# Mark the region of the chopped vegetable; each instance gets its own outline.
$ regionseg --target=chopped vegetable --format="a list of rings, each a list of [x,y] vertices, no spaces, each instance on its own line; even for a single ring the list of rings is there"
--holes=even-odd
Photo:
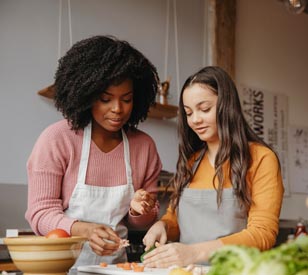
[[[129,240],[125,239],[121,239],[120,242],[119,248],[124,248],[130,246]]]
[[[122,269],[125,270],[131,270],[132,268],[131,269],[131,264],[129,262],[125,262],[122,266]]]
[[[139,263],[133,262],[126,262],[124,263],[118,263],[116,264],[117,268],[120,268],[124,270],[131,270],[135,272],[143,272],[144,270],[144,266],[142,265],[137,264]]]
[[[155,249],[157,247],[154,245],[152,246],[140,256],[141,263],[142,262],[144,261],[144,256],[148,253]]]
[[[131,266],[133,267],[138,266],[138,263],[134,262],[131,262]]]
[[[143,272],[144,270],[144,266],[139,265],[135,265],[133,268],[133,271],[136,272]]]

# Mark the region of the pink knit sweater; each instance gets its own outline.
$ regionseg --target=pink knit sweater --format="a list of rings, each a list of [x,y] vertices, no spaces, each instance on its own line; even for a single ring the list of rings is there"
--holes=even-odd
[[[76,133],[71,130],[66,120],[62,120],[45,129],[38,139],[28,160],[27,166],[28,176],[28,207],[25,216],[35,233],[40,235],[44,235],[54,228],[61,228],[69,232],[71,227],[75,220],[68,217],[64,214],[64,210],[67,209],[70,198],[76,184],[81,154],[83,135],[83,130]],[[154,142],[151,137],[139,130],[136,132],[128,132],[127,135],[129,142],[133,182],[135,191],[142,188],[150,192],[156,192],[158,177],[162,165]],[[92,140],[90,149],[90,153],[86,177],[86,183],[90,185],[101,186],[114,186],[123,184],[127,184],[124,159],[124,152],[123,141],[111,151],[107,153],[102,152]],[[129,214],[127,221],[133,227],[144,228],[148,226],[156,220],[158,212],[158,203],[157,207],[150,213],[146,215],[134,216]]]

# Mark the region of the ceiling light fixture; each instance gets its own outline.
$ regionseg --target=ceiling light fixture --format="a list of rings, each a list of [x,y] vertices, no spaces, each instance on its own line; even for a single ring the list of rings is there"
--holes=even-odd
[[[294,14],[298,14],[302,13],[305,9],[307,5],[307,0],[284,0],[284,3],[287,8],[288,11]]]

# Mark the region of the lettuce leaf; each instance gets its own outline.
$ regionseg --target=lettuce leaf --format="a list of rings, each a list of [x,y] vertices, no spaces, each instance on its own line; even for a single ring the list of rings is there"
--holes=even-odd
[[[213,254],[210,258],[211,267],[207,275],[246,275],[248,271],[251,267],[260,254],[259,250],[255,248],[236,245],[226,245]]]
[[[262,252],[255,248],[238,245],[226,245],[212,254],[209,260],[211,265],[208,275],[308,275],[308,236],[302,236],[288,243],[285,243],[272,249]]]

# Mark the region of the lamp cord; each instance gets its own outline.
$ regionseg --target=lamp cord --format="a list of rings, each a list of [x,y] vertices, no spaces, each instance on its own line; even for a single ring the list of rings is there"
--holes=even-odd
[[[176,0],[173,0],[174,14],[174,26],[175,44],[175,54],[176,70],[176,74],[177,92],[177,97],[179,100],[180,86],[180,81],[179,64],[179,58],[178,41],[178,36],[177,19],[177,13]]]
[[[62,55],[61,51],[62,45],[62,21],[63,5],[63,1],[61,0],[59,0],[59,9],[58,28],[58,60],[60,59]],[[69,0],[67,0],[68,8],[68,18],[69,36],[69,46],[71,49],[72,45],[72,26],[71,7],[71,1]]]

